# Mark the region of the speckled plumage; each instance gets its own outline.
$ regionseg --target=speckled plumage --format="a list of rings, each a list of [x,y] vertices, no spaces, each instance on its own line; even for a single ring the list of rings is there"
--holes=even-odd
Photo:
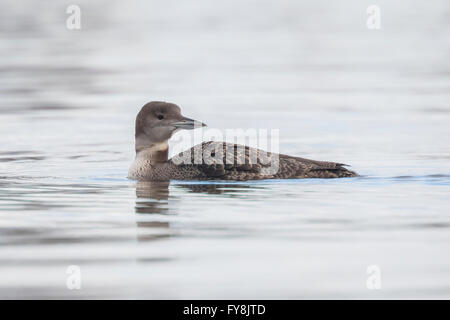
[[[137,145],[136,149],[137,155],[129,171],[129,178],[142,181],[193,180],[235,180],[239,181],[248,180],[301,178],[337,178],[358,176],[355,172],[346,169],[344,164],[331,162],[318,161],[280,154],[269,153],[262,150],[245,146],[221,142],[205,142],[183,152],[169,160],[167,158],[168,151],[167,141],[175,130],[170,131],[167,138],[154,139],[160,132],[156,131],[161,126],[156,117],[164,110],[165,102],[152,102],[143,107],[136,120],[136,137]],[[166,104],[170,111],[165,114],[175,113],[175,120],[182,118],[181,114],[177,115],[174,108],[179,106],[171,104]],[[152,129],[146,130],[146,125]],[[184,118],[192,122],[192,119]],[[186,129],[193,129],[193,126]],[[175,122],[179,126],[180,122]]]
[[[298,178],[328,178],[353,177],[358,174],[345,168],[343,164],[331,162],[316,161],[307,159],[280,154],[275,154],[267,153],[268,161],[261,161],[264,157],[265,152],[261,150],[227,143],[217,142],[205,142],[186,151],[163,163],[153,163],[149,160],[144,160],[138,161],[137,169],[134,174],[134,178],[138,180],[150,180],[154,181],[169,180],[235,180],[239,181],[248,180],[275,179]],[[223,153],[213,159],[213,163],[206,163],[202,156],[195,159],[195,154],[204,154],[218,148],[223,149]],[[241,150],[245,150],[244,163],[238,164],[237,159]],[[188,164],[180,163],[180,161],[186,153],[191,156]],[[253,151],[257,156],[255,161],[251,161],[250,155]],[[278,155],[278,167],[277,169],[275,163]],[[227,163],[227,156],[230,161]]]

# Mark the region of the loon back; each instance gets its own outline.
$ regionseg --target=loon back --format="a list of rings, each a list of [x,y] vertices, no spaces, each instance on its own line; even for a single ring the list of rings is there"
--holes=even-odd
[[[234,180],[239,181],[250,180],[273,179],[302,178],[330,178],[353,177],[358,175],[354,172],[346,169],[344,164],[329,162],[317,161],[280,154],[269,153],[262,150],[246,146],[221,142],[214,142],[210,141],[198,145],[175,156],[165,163],[147,164],[146,169],[133,178],[140,180],[144,179],[156,181],[161,180]]]

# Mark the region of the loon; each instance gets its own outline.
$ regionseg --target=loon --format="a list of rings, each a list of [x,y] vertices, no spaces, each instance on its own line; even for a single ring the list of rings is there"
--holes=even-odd
[[[176,131],[184,129],[190,130],[207,125],[198,121],[182,116],[180,108],[177,104],[159,101],[153,101],[144,105],[136,117],[135,128],[135,145],[136,157],[129,170],[128,178],[140,181],[198,180],[234,180],[239,181],[269,179],[304,178],[329,178],[356,177],[356,173],[345,168],[346,164],[311,160],[294,156],[272,153],[246,146],[223,142],[210,141],[202,143],[173,157],[168,160],[168,141]]]

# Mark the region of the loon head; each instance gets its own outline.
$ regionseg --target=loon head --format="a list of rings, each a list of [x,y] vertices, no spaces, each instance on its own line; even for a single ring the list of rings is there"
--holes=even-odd
[[[175,132],[182,129],[190,130],[201,127],[206,126],[205,124],[200,122],[183,116],[178,105],[171,103],[159,101],[153,101],[144,105],[136,117],[135,131],[136,147],[136,152],[146,149],[164,150],[168,148],[168,141]]]

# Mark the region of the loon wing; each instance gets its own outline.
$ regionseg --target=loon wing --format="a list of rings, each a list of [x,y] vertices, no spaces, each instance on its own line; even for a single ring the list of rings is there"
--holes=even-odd
[[[346,169],[344,164],[331,162],[318,161],[297,157],[267,152],[262,150],[241,145],[223,142],[217,142],[209,141],[195,146],[173,157],[170,161],[175,164],[179,170],[186,171],[186,177],[203,180],[213,179],[228,180],[247,180],[270,179],[297,178],[331,178],[356,176],[356,173]]]

